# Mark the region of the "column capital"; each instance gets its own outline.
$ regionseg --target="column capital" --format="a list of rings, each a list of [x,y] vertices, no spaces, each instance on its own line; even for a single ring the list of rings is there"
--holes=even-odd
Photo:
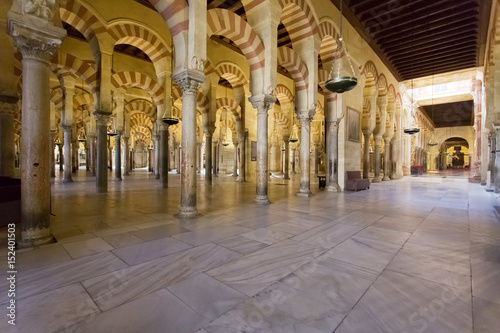
[[[12,96],[0,95],[0,116],[10,116],[14,117],[18,111],[17,100],[18,102],[18,97],[14,96]]]
[[[204,73],[197,70],[188,69],[183,71],[176,73],[171,76],[173,80],[177,83],[183,92],[183,94],[197,94],[200,86],[204,81],[205,77]]]
[[[111,113],[108,112],[98,111],[97,110],[93,112],[93,114],[96,120],[97,125],[100,126],[107,126],[111,116]]]
[[[301,123],[304,122],[311,122],[313,118],[311,116],[309,111],[301,111],[297,112],[297,121],[298,119]]]
[[[61,124],[61,128],[63,128],[64,132],[68,132],[72,130],[74,126],[71,124]]]
[[[276,101],[276,97],[273,95],[266,94],[262,94],[260,95],[252,96],[248,98],[248,99],[254,108],[257,109],[258,113],[267,113],[268,111],[273,105]]]
[[[203,127],[204,134],[211,137],[213,134],[215,130],[215,125],[208,125]]]

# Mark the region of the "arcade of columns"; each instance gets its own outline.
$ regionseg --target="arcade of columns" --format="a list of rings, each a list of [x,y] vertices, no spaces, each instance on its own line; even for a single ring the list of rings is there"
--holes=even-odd
[[[338,17],[338,10],[328,1],[321,1],[320,7],[328,7],[331,16],[317,17],[319,11],[300,1],[244,1],[246,20],[226,9],[208,9],[206,1],[189,1],[149,0],[159,13],[152,22],[163,22],[158,31],[131,19],[125,22],[105,21],[86,1],[74,0],[41,5],[34,10],[22,7],[36,2],[14,0],[5,22],[10,40],[2,36],[2,45],[9,46],[13,74],[2,82],[0,101],[0,175],[14,176],[15,143],[20,137],[22,196],[21,246],[31,246],[50,242],[50,178],[55,176],[56,169],[64,170],[63,181],[69,184],[79,164],[79,138],[84,137],[88,171],[96,178],[96,192],[107,193],[109,166],[114,165],[114,181],[121,181],[134,168],[136,151],[145,151],[151,170],[167,189],[169,169],[177,168],[181,178],[179,218],[197,216],[196,174],[205,166],[205,183],[211,184],[220,167],[222,131],[230,130],[234,152],[233,174],[238,181],[256,181],[256,204],[268,204],[269,172],[281,172],[286,180],[296,171],[300,180],[297,196],[311,197],[311,174],[326,173],[326,191],[341,191],[345,170],[363,170],[363,177],[377,182],[400,178],[409,173],[410,165],[431,165],[432,154],[427,145],[434,125],[418,110],[410,112],[408,94],[399,93],[399,84],[364,42],[351,49],[353,60],[360,69],[358,88],[342,95],[332,94],[323,88],[329,73],[318,67],[318,57],[324,68],[330,68],[338,30],[332,17]],[[485,130],[485,103],[476,102],[476,139],[476,162],[482,180],[486,179],[485,165],[489,166],[496,188],[500,189],[500,172],[493,172],[500,165],[500,153],[496,152],[490,163],[485,164],[484,152]],[[114,48],[116,44],[131,44],[147,54],[152,63],[142,67],[117,69]],[[66,30],[61,27],[61,20],[72,26],[84,36],[89,46],[91,60],[83,61],[66,46]],[[232,53],[226,60],[209,37],[217,35],[230,38],[243,54]],[[281,21],[288,29],[293,47],[277,47],[277,27]],[[406,136],[402,130],[414,120],[422,130],[416,137]],[[181,123],[169,126],[162,122],[163,117],[179,117]],[[482,101],[482,80],[475,82],[475,98]],[[276,74],[278,64],[286,69],[291,79]],[[491,148],[500,139],[498,135],[489,135]],[[222,77],[231,87],[223,90],[219,83]],[[60,165],[55,166],[54,149],[58,149]],[[251,151],[251,142],[256,142],[255,161]],[[289,142],[292,135],[298,135],[298,143]],[[354,29],[348,26],[347,36],[355,34]],[[494,64],[487,74],[494,76]],[[359,114],[357,134],[356,126],[355,114]],[[347,114],[348,107],[358,111]],[[113,145],[115,160],[110,159]],[[109,139],[109,132],[117,135]],[[298,24],[302,29],[291,29]]]

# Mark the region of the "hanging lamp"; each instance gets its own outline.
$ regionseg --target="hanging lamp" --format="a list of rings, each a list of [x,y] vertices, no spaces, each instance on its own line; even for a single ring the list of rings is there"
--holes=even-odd
[[[414,111],[414,30],[413,32],[414,26],[413,22],[414,18],[414,10],[413,8],[412,15],[412,34],[411,32],[412,43],[411,50],[412,48],[411,59],[411,89],[412,91],[411,96],[410,113],[413,117]],[[403,130],[404,133],[411,135],[418,133],[420,130],[416,125],[414,122],[414,117],[411,125],[410,123],[410,127]]]
[[[357,79],[354,68],[351,62],[351,60],[347,52],[347,49],[344,43],[342,32],[343,24],[342,26],[343,16],[343,0],[340,0],[340,33],[337,42],[337,47],[334,53],[334,57],[329,77],[325,84],[325,88],[330,91],[336,93],[343,93],[353,89],[357,84]]]
[[[170,115],[168,115],[168,111],[166,109],[165,111],[162,118],[162,122],[168,125],[169,126],[175,125],[179,123],[179,119],[178,118],[173,116],[172,114],[174,109],[173,100],[172,96],[170,96],[170,105],[171,103],[170,111]]]
[[[294,142],[298,142],[298,131],[297,126],[295,123],[292,127],[292,133],[289,139],[289,142],[296,143]]]
[[[112,118],[112,125],[113,123],[111,130],[107,132],[107,135],[111,137],[117,136],[118,133],[117,132],[114,126],[114,122]]]
[[[434,91],[433,80],[434,74],[433,72],[431,79],[431,118],[432,122],[434,122],[433,119],[433,89]],[[437,141],[435,139],[434,129],[433,129],[430,140],[429,139],[428,146],[429,146],[433,147],[438,145]]]

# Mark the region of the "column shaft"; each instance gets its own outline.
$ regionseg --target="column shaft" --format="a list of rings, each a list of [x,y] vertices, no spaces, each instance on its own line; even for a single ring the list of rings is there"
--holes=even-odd
[[[372,181],[374,183],[380,182],[380,169],[381,165],[380,150],[380,146],[381,138],[377,137],[374,138],[375,142],[375,147],[374,158],[375,162],[374,173],[374,177]]]
[[[287,137],[285,138],[284,139],[284,144],[285,148],[284,153],[284,179],[290,179],[289,174],[290,155],[289,138]]]
[[[369,177],[370,163],[370,140],[371,132],[369,131],[363,131],[364,143],[363,164],[363,177],[364,179],[368,179]]]
[[[301,126],[301,139],[300,146],[301,150],[300,157],[301,171],[300,184],[300,188],[298,193],[297,191],[297,196],[311,196],[313,195],[310,189],[310,161],[309,157],[310,151],[310,119],[308,115],[306,116],[299,115],[298,119],[300,120]]]
[[[97,110],[94,114],[96,119],[96,131],[97,135],[96,154],[96,184],[97,192],[102,193],[107,192],[108,183],[107,182],[108,178],[107,171],[108,154],[107,141],[107,124],[110,117],[110,113],[98,113]]]
[[[64,133],[64,171],[63,182],[72,182],[72,157],[71,153],[72,151],[71,146],[72,126],[69,126],[63,125]]]
[[[130,155],[129,142],[129,138],[128,136],[124,136],[123,138],[124,144],[124,154],[125,160],[124,175],[129,175],[130,165]]]
[[[115,179],[118,180],[122,180],[121,171],[121,134],[119,131],[118,133],[115,137]]]
[[[14,118],[17,108],[16,101],[17,103],[17,97],[9,96],[0,96],[0,176],[6,176],[11,177],[14,173],[15,156],[14,133]]]
[[[327,156],[326,161],[326,185],[325,189],[329,191],[342,191],[338,183],[338,125],[340,120],[327,122],[326,135]]]
[[[212,184],[212,134],[208,133],[205,133],[206,140],[205,149],[205,179],[208,184]]]
[[[238,177],[238,148],[239,144],[238,143],[234,143],[234,162],[233,177]]]
[[[163,125],[160,130],[160,169],[162,188],[168,188],[168,179],[169,163],[168,134],[168,125]]]
[[[239,160],[239,172],[237,181],[240,182],[245,182],[246,180],[246,160],[245,156],[246,152],[246,135],[244,131],[243,132],[243,133],[239,135],[239,155],[240,153]]]
[[[390,169],[389,171],[390,159],[390,149],[391,145],[390,142],[391,138],[386,138],[385,140],[385,144],[384,163],[384,176],[382,180],[384,181],[388,181],[392,179],[389,177]]]

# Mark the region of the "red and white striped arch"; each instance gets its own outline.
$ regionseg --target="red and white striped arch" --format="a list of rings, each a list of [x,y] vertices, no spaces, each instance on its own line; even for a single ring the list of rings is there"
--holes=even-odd
[[[114,39],[116,44],[127,44],[136,47],[144,52],[150,59],[155,67],[157,73],[162,72],[164,65],[164,59],[171,54],[170,48],[160,35],[159,35],[150,28],[142,24],[128,21],[124,22],[122,21],[118,22],[114,22],[108,26],[110,36]]]
[[[207,76],[213,73],[214,73],[215,69],[213,66],[212,62],[208,59],[205,61],[204,68],[204,72],[205,76]]]
[[[287,116],[281,110],[280,112],[276,111],[273,114],[276,122],[280,127],[285,128],[287,129],[289,125],[289,121]]]
[[[329,79],[329,73],[322,69],[318,69],[318,84],[326,95],[326,101],[328,102],[332,102],[337,100],[337,94],[330,91],[325,88],[326,81]]]
[[[135,126],[141,126],[151,128],[153,128],[153,123],[151,119],[147,114],[140,112],[136,113],[131,114],[130,119],[130,126],[131,128]]]
[[[59,52],[57,56],[53,58],[51,63],[51,67],[53,71],[61,73],[68,72],[82,79],[89,87],[92,94],[96,97],[97,90],[98,78],[97,73],[93,64],[91,63],[82,61],[81,59],[71,54]]]
[[[330,18],[322,19],[319,25],[319,35],[321,39],[320,54],[321,61],[325,64],[333,61],[334,55],[337,48],[337,40],[339,36],[336,28],[334,23]]]
[[[237,121],[240,120],[241,116],[241,107],[232,99],[225,97],[221,98],[216,99],[216,106],[217,110],[223,107],[225,107],[229,109]]]
[[[202,114],[208,113],[209,107],[208,109],[209,101],[203,93],[199,92],[198,94],[197,103],[197,107],[198,111]]]
[[[239,16],[234,13],[224,9],[215,8],[207,11],[207,28],[208,37],[215,35],[221,35],[232,40],[240,49],[245,56],[249,64],[251,71],[257,70],[263,68],[265,63],[264,56],[264,46],[260,39],[249,24]]]
[[[131,126],[130,133],[135,139],[134,141],[136,141],[142,139],[147,143],[151,142],[151,132],[149,128],[143,126],[137,125],[133,126]]]
[[[126,103],[126,104],[124,108],[126,114],[130,114],[131,118],[135,113],[142,113],[148,116],[151,120],[151,122],[153,122],[157,119],[156,110],[153,106],[151,102],[144,99],[136,99]]]
[[[172,36],[174,38],[179,34],[183,32],[188,31],[189,27],[189,19],[188,4],[186,0],[148,0],[153,5],[163,18],[166,22]]]
[[[284,104],[292,103],[294,99],[293,95],[289,89],[286,86],[282,84],[278,84],[275,90],[276,97],[277,97],[281,105],[286,105]]]
[[[63,96],[62,91],[60,86],[53,89],[50,94],[50,102],[52,102],[55,106],[56,107],[56,111],[60,112],[62,111],[63,103]]]
[[[387,94],[388,88],[388,83],[385,75],[384,74],[380,74],[377,81],[378,88],[379,92],[379,96],[381,94]]]
[[[121,87],[134,87],[143,89],[149,93],[155,105],[158,106],[164,103],[164,89],[153,79],[147,75],[139,72],[129,71],[115,73],[111,78],[112,92],[117,89]]]
[[[281,16],[281,20],[288,32],[292,43],[296,42],[308,37],[318,34],[318,26],[314,16],[313,11],[306,0],[277,0],[283,9]]]
[[[236,65],[232,63],[228,62],[224,62],[217,65],[215,69],[217,76],[222,77],[230,83],[233,88],[244,86],[247,82],[247,80],[241,69]]]
[[[278,50],[278,64],[286,68],[292,77],[297,91],[304,90],[308,88],[308,78],[309,74],[306,66],[298,54],[294,52],[291,48],[285,47],[279,47]]]
[[[60,12],[61,20],[69,24],[77,30],[86,38],[90,45],[95,59],[100,58],[100,53],[99,38],[103,35],[107,33],[106,23],[98,18],[84,3],[77,0],[69,0],[65,1],[61,1]]]
[[[82,106],[85,105],[94,105],[94,99],[93,95],[89,94],[79,94],[74,96],[73,103],[74,108],[77,109]]]
[[[365,64],[360,74],[363,75],[368,79],[369,77],[373,79],[376,83],[377,81],[379,76],[378,71],[375,64],[370,60]]]

